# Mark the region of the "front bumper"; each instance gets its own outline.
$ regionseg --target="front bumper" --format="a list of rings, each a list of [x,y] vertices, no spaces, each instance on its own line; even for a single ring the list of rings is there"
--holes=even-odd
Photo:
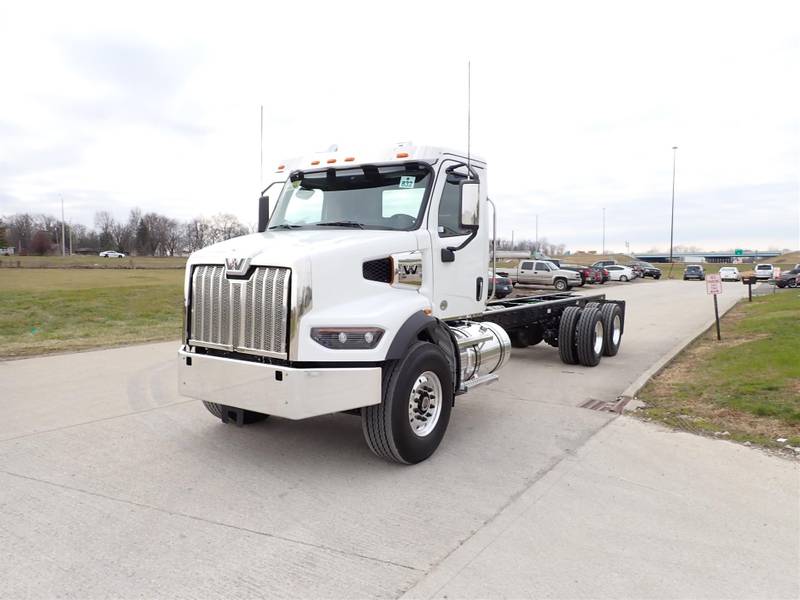
[[[193,353],[183,346],[179,349],[180,359],[178,373],[179,394],[210,402],[295,420],[377,404],[381,402],[381,367],[318,368],[298,369]]]

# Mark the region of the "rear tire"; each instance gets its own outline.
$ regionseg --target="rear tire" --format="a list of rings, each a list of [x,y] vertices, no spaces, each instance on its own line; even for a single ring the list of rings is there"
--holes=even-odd
[[[270,415],[247,410],[243,410],[243,420],[242,424],[246,425],[260,422],[268,418]],[[232,407],[210,402],[203,401],[203,404],[210,413],[221,420],[223,420],[225,411]]]
[[[443,350],[434,344],[426,342],[416,342],[401,360],[384,368],[383,396],[380,404],[361,408],[362,428],[366,443],[374,454],[388,461],[409,464],[419,463],[432,455],[440,443],[448,426],[453,400],[453,382],[449,364]]]
[[[621,339],[623,331],[622,312],[619,306],[614,303],[607,303],[601,307],[600,312],[603,322],[604,333],[603,352],[604,356],[614,356],[618,353],[621,343]]]
[[[575,337],[576,328],[581,312],[580,308],[576,306],[569,306],[562,312],[559,328],[558,347],[561,360],[566,364],[578,364],[578,359],[577,350],[575,346],[576,336]]]
[[[581,313],[576,330],[576,347],[580,364],[590,367],[596,366],[600,361],[603,355],[604,337],[604,330],[600,310],[596,307],[587,307]]]

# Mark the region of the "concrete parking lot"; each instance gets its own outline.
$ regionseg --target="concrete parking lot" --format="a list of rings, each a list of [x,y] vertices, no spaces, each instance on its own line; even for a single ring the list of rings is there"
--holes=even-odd
[[[645,282],[587,290],[629,302],[622,352],[594,369],[563,365],[554,349],[543,345],[516,352],[497,383],[458,399],[444,443],[430,461],[409,468],[376,460],[364,444],[358,417],[334,415],[299,422],[276,419],[241,429],[220,424],[197,402],[176,395],[176,342],[0,363],[0,598],[83,597],[530,597],[591,598],[611,597],[798,598],[800,472],[796,463],[741,446],[670,431],[623,416],[579,407],[589,400],[612,401],[671,350],[699,332],[714,315],[703,283],[676,281]],[[724,310],[746,294],[746,286],[730,283],[719,300]]]

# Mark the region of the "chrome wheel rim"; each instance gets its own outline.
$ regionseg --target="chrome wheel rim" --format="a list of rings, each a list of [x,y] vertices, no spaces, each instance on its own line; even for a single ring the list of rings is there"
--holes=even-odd
[[[615,315],[612,324],[612,339],[615,347],[618,345],[621,337],[621,321],[619,315]]]
[[[602,352],[603,344],[603,327],[602,323],[599,319],[596,324],[594,333],[595,337],[594,342],[594,354],[598,355]]]
[[[412,388],[409,398],[408,411],[409,423],[414,434],[420,437],[427,437],[435,428],[441,415],[443,394],[441,383],[437,375],[430,371],[424,371],[416,380]]]

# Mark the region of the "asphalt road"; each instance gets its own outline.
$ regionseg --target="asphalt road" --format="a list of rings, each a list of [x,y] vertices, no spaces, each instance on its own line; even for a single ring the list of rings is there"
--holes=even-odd
[[[0,598],[82,597],[457,597],[544,596],[566,598],[635,597],[798,598],[798,507],[800,480],[796,463],[726,442],[704,439],[578,406],[590,399],[611,401],[670,350],[698,332],[711,318],[711,302],[702,284],[678,281],[647,282],[597,290],[628,301],[628,318],[621,353],[593,370],[563,365],[552,348],[539,346],[515,353],[498,383],[459,398],[445,441],[431,460],[410,468],[376,460],[363,443],[359,418],[338,414],[296,423],[278,419],[239,429],[216,422],[199,403],[176,395],[176,342],[5,362],[0,369]],[[746,292],[743,285],[727,284],[720,302],[724,308]]]

